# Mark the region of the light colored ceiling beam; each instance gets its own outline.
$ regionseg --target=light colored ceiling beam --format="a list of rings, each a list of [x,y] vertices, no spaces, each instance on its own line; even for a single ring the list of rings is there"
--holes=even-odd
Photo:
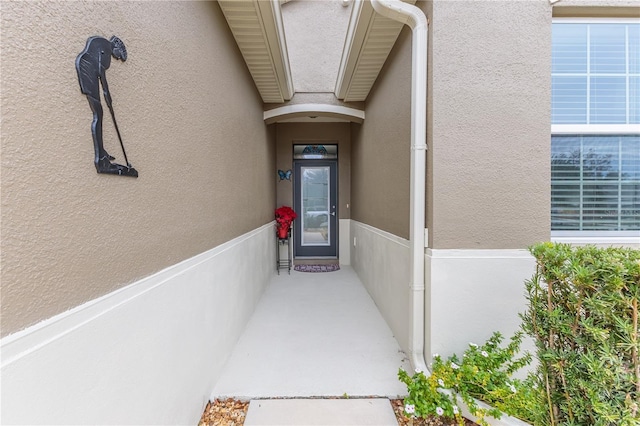
[[[264,119],[265,123],[270,124],[277,122],[281,122],[298,118],[308,118],[312,119],[321,118],[317,121],[322,121],[322,118],[330,118],[359,123],[363,123],[365,116],[365,112],[361,110],[344,106],[324,104],[297,104],[284,106],[272,109],[264,112]]]

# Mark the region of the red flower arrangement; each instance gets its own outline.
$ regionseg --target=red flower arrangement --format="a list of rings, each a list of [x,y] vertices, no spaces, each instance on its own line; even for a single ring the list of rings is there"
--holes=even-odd
[[[287,206],[282,206],[275,210],[275,216],[276,222],[278,238],[283,239],[287,237],[288,231],[290,227],[292,222],[298,217],[294,210]]]

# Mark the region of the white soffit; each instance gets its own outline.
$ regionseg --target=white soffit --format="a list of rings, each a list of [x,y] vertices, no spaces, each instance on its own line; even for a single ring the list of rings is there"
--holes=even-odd
[[[279,1],[275,0],[220,0],[218,2],[260,94],[264,103],[281,103],[293,97],[293,87]]]
[[[335,89],[336,97],[346,102],[365,101],[401,31],[403,24],[392,20],[376,13],[369,0],[355,0],[352,10],[346,40]],[[402,0],[407,3],[415,4],[416,0]]]

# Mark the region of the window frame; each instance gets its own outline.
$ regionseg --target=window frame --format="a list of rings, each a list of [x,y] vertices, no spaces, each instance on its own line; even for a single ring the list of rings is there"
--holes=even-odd
[[[582,231],[550,230],[552,241],[557,242],[581,244],[623,244],[640,245],[640,230],[626,231]],[[626,135],[640,135],[640,124],[551,124],[550,142],[551,144],[551,136],[558,135],[609,135],[613,136]],[[582,18],[562,17],[552,19],[552,25],[558,23],[593,24],[640,24],[640,18]]]

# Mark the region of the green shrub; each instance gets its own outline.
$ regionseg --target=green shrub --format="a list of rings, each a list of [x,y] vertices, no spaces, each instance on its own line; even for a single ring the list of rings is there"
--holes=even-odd
[[[464,425],[459,408],[456,404],[456,396],[460,397],[482,425],[486,425],[485,416],[500,418],[503,412],[527,420],[537,410],[535,393],[539,393],[533,386],[532,382],[524,382],[513,378],[511,374],[530,363],[532,357],[528,354],[518,358],[523,333],[517,333],[506,347],[500,347],[503,337],[497,332],[482,346],[471,343],[461,359],[454,355],[444,361],[435,353],[430,376],[418,371],[410,377],[404,370],[399,370],[399,379],[407,385],[409,395],[405,400],[405,411],[409,416],[426,417],[433,415],[445,416],[456,419],[460,425]],[[493,405],[492,409],[484,409],[477,406],[474,397]],[[448,389],[449,393],[441,392]]]
[[[640,373],[638,319],[638,308],[640,296],[640,251],[620,248],[599,249],[591,246],[575,248],[564,244],[542,243],[529,248],[537,263],[536,273],[526,284],[528,310],[522,315],[523,329],[535,339],[539,363],[537,376],[544,395],[544,408],[538,415],[536,425],[585,425],[608,426],[639,425]]]

